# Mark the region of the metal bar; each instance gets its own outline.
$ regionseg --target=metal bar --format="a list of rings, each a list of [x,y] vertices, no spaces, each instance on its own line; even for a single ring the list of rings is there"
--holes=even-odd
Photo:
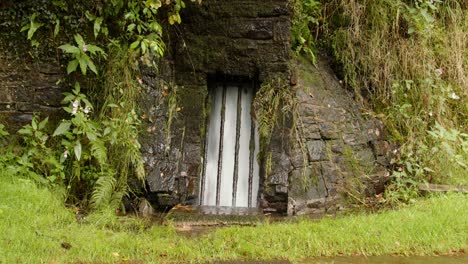
[[[223,90],[222,101],[221,114],[220,135],[219,149],[218,160],[218,171],[217,176],[216,205],[219,206],[220,204],[220,191],[221,187],[222,165],[223,144],[224,136],[224,125],[225,121],[226,101],[226,86],[227,85],[223,84]]]
[[[237,189],[239,169],[238,170],[239,162],[239,158],[240,140],[241,118],[242,118],[241,114],[242,110],[242,87],[240,84],[238,88],[237,86],[238,92],[237,110],[236,123],[236,134],[235,159],[233,177],[233,191],[232,206],[236,208]]]
[[[211,114],[212,109],[211,109],[214,99],[214,93],[211,93],[211,94],[208,98],[209,101],[205,104],[205,109],[206,109],[209,105],[210,109],[204,111],[209,111],[205,118],[205,136],[203,150],[204,155],[203,156],[203,167],[200,185],[199,206],[203,205],[204,194],[205,190],[206,172],[207,163],[208,159],[208,149],[209,129],[209,124],[211,117],[212,112]]]
[[[250,123],[251,121],[251,131],[250,144],[249,151],[250,149],[249,162],[249,178],[248,197],[248,207],[252,207],[252,201],[253,181],[254,159],[255,157],[255,125],[251,118]]]

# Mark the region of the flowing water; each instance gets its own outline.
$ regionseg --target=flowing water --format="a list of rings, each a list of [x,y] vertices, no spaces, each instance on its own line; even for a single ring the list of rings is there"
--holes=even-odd
[[[220,85],[212,90],[210,119],[207,132],[204,174],[201,193],[202,198],[200,205],[204,206],[249,208],[257,207],[257,199],[259,184],[259,166],[257,160],[259,145],[259,139],[258,130],[251,114],[254,89],[250,84],[244,83]]]

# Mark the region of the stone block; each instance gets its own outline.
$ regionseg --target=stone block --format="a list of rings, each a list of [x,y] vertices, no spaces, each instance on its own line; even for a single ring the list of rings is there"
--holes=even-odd
[[[338,183],[340,178],[344,177],[343,176],[341,169],[336,163],[329,161],[325,161],[327,162],[321,162],[320,164],[323,177],[327,184],[327,186]]]
[[[310,161],[317,161],[326,160],[327,158],[327,154],[326,145],[323,141],[319,140],[314,140],[312,141],[308,141],[306,145],[308,150],[309,156]]]
[[[340,136],[340,132],[337,128],[335,124],[328,122],[324,122],[319,124],[320,134],[322,137],[322,138],[327,140],[334,139],[338,139]]]
[[[322,137],[320,133],[319,125],[306,123],[303,127],[303,135],[306,140],[317,140],[322,139]]]

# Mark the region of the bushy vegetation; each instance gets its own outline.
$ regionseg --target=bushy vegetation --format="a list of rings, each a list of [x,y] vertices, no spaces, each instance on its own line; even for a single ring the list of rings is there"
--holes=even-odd
[[[71,1],[66,0],[52,1],[41,0],[30,2],[18,2],[4,12],[12,19],[5,22],[13,28],[18,27],[31,46],[29,54],[34,57],[53,56],[65,63],[64,70],[68,75],[60,81],[61,85],[70,87],[71,92],[64,94],[63,107],[68,116],[56,126],[45,119],[34,117],[32,123],[19,130],[16,144],[9,139],[9,148],[2,151],[3,158],[0,166],[21,175],[30,177],[40,184],[51,186],[66,186],[67,202],[86,207],[103,208],[108,206],[115,208],[119,206],[124,195],[128,193],[128,181],[133,177],[143,182],[145,175],[139,144],[140,122],[138,104],[141,88],[144,84],[139,74],[140,66],[156,68],[156,62],[164,54],[165,46],[163,40],[163,24],[171,25],[181,22],[179,11],[186,6],[182,0],[161,1],[157,0]],[[4,129],[0,128],[2,137],[8,135]]]
[[[336,69],[346,85],[353,90],[356,98],[366,110],[369,115],[383,120],[389,132],[389,139],[399,145],[393,161],[393,184],[389,185],[388,194],[391,201],[408,200],[416,194],[414,188],[418,182],[426,182],[448,184],[468,184],[468,136],[467,132],[468,100],[468,81],[467,77],[468,57],[468,7],[466,1],[452,0],[447,1],[431,0],[384,0],[372,1],[316,0],[314,1],[302,1],[301,17],[314,17],[314,19],[302,19],[293,26],[293,40],[300,39],[303,35],[306,43],[316,43],[308,46],[318,46],[332,54],[336,62]],[[296,29],[309,29],[305,34]],[[316,12],[316,6],[321,6],[320,13]],[[313,32],[317,33],[316,37],[311,39]]]
[[[219,229],[209,233],[191,238],[178,234],[172,225],[166,226],[151,225],[150,220],[116,217],[113,210],[94,213],[76,222],[75,208],[63,208],[64,188],[40,188],[30,179],[1,170],[0,175],[0,245],[0,263],[79,263],[83,262],[116,263],[130,260],[151,263],[201,262],[224,259],[256,260],[279,259],[299,260],[317,256],[358,255],[414,255],[455,254],[468,247],[466,232],[468,225],[468,203],[466,195],[458,194],[436,197],[419,201],[398,211],[387,211],[370,215],[363,213],[356,215],[313,221],[305,219],[294,222],[272,223],[260,223],[255,227],[232,227]]]

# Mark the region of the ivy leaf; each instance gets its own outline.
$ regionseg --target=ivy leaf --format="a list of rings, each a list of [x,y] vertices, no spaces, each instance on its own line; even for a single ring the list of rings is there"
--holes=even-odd
[[[81,157],[82,151],[82,147],[80,141],[77,141],[75,146],[74,147],[74,152],[77,159],[79,161]]]
[[[61,135],[65,133],[70,129],[71,123],[69,122],[62,122],[56,129],[53,134],[52,136],[56,136]]]
[[[67,70],[67,74],[71,74],[69,73],[76,71],[76,69],[78,65],[78,63],[79,63],[77,59],[76,59],[74,60],[73,60],[68,63]]]

